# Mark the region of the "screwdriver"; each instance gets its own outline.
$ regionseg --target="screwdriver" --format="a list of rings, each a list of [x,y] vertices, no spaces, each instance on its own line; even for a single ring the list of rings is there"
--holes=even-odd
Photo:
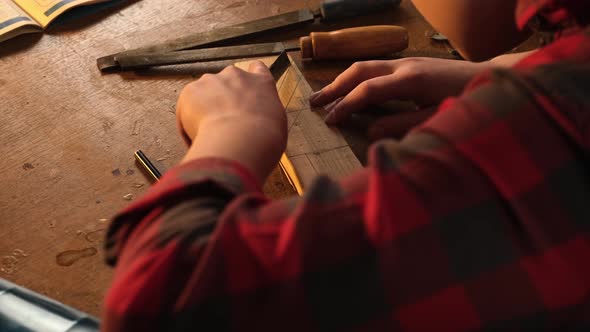
[[[300,50],[302,58],[315,60],[371,58],[389,55],[404,50],[408,45],[408,32],[404,27],[389,25],[371,26],[350,28],[328,32],[313,32],[308,36],[302,37],[298,43],[282,42],[232,46],[171,52],[121,55],[115,57],[120,70],[129,70],[160,66],[212,61],[257,57],[278,54],[284,51]]]

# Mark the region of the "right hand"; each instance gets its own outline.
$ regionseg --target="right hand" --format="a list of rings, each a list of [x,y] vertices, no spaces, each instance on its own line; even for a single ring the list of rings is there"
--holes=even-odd
[[[447,97],[458,95],[469,81],[479,73],[490,67],[490,63],[476,63],[464,61],[429,58],[406,58],[404,59],[358,62],[354,64],[335,79],[335,81],[310,96],[310,105],[316,107],[331,104],[325,110],[329,112],[325,120],[328,124],[336,124],[347,118],[353,113],[361,110],[371,104],[379,104],[393,99],[412,101],[421,106],[431,106],[437,104]]]
[[[285,148],[287,140],[287,117],[278,95],[275,82],[268,68],[261,61],[253,61],[246,72],[231,65],[216,75],[206,74],[198,80],[187,85],[180,94],[176,112],[178,124],[183,136],[191,145],[182,162],[202,158],[221,158],[237,162],[249,169],[257,178],[262,186],[265,179],[276,166]]]

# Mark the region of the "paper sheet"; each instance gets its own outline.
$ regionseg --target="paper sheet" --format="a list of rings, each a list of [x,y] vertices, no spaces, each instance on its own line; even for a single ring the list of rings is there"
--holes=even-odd
[[[65,11],[74,7],[108,1],[109,0],[13,0],[36,21],[44,28],[52,21]]]
[[[0,0],[0,42],[20,34],[40,31],[39,25],[29,16],[10,0]]]

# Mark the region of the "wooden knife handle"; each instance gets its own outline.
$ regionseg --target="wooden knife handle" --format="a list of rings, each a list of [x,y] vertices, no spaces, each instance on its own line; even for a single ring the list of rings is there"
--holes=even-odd
[[[300,38],[300,43],[302,58],[307,59],[319,60],[336,59],[350,59],[378,57],[392,54],[403,50],[408,47],[408,33],[406,29],[400,26],[386,25],[377,25],[375,26],[370,26],[350,28],[329,32],[313,32],[308,36]]]

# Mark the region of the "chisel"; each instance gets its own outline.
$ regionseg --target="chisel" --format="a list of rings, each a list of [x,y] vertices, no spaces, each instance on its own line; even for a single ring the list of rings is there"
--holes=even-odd
[[[98,68],[102,71],[118,70],[119,66],[116,56],[152,53],[161,53],[206,47],[213,44],[217,46],[221,43],[228,43],[239,37],[253,36],[281,28],[292,27],[298,25],[311,23],[317,18],[324,20],[333,20],[370,13],[376,11],[397,7],[401,0],[324,0],[316,10],[303,9],[257,20],[194,34],[172,40],[164,43],[122,52],[97,59]]]
[[[302,58],[315,60],[372,58],[393,54],[408,47],[408,31],[403,27],[388,25],[371,26],[351,28],[328,32],[314,32],[307,36],[301,38],[299,43],[268,43],[245,45],[159,53],[133,54],[125,54],[114,56],[120,70],[131,70],[159,66],[220,60],[237,59],[249,57],[258,57],[277,54],[286,51],[301,50]]]

